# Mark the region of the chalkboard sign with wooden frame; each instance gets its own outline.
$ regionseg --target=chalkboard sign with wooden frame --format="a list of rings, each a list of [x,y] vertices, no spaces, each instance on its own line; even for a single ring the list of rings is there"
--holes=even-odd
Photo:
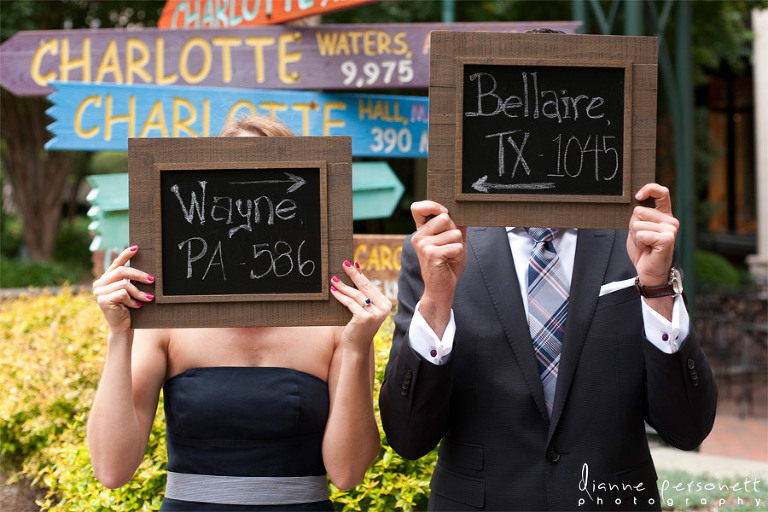
[[[310,325],[344,325],[351,314],[329,294],[331,275],[344,276],[341,262],[352,257],[351,139],[347,137],[212,137],[208,138],[141,138],[129,140],[129,206],[131,243],[140,247],[131,264],[156,276],[152,286],[138,285],[156,297],[152,302],[132,311],[132,325],[136,328],[175,327],[232,327]]]
[[[651,37],[600,36],[540,33],[479,33],[436,31],[431,33],[429,150],[428,155],[428,197],[446,206],[457,225],[626,228],[634,205],[633,194],[644,184],[655,180],[657,41]]]

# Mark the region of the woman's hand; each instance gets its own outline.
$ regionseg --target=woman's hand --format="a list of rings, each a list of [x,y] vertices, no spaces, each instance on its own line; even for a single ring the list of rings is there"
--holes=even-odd
[[[341,338],[344,345],[367,349],[379,328],[391,311],[391,302],[380,290],[369,281],[359,268],[359,264],[352,265],[349,261],[345,261],[343,267],[346,273],[352,281],[354,286],[347,285],[336,276],[332,277],[331,293],[338,301],[349,309],[353,316],[345,327]]]
[[[144,302],[151,301],[155,296],[141,291],[130,281],[137,281],[150,284],[154,281],[154,277],[140,270],[127,266],[128,261],[137,253],[137,246],[133,246],[126,249],[119,255],[115,259],[102,276],[93,283],[93,292],[109,326],[111,332],[128,332],[131,328],[130,312],[129,308],[140,308]]]

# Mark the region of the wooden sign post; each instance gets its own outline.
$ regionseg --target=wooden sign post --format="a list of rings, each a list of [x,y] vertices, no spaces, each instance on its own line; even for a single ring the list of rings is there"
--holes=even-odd
[[[331,275],[343,276],[342,261],[352,258],[351,147],[350,137],[237,137],[225,138],[130,139],[129,146],[130,241],[141,248],[131,263],[155,276],[153,286],[145,287],[156,299],[131,315],[134,327],[224,327],[345,324],[350,313],[329,295]]]
[[[428,197],[445,205],[458,225],[626,228],[633,206],[632,194],[644,184],[654,180],[657,50],[655,38],[528,33],[524,34],[433,32],[431,45]]]

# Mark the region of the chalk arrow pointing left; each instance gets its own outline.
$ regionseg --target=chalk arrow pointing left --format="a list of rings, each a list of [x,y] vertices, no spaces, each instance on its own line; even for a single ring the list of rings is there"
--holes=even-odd
[[[485,175],[472,184],[472,188],[479,192],[488,193],[492,190],[541,190],[554,188],[555,184],[553,183],[537,183],[515,184],[505,184],[488,182],[488,176]]]

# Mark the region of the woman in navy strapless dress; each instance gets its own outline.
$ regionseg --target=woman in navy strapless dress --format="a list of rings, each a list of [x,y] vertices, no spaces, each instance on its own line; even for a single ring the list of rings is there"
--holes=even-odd
[[[144,457],[161,390],[164,394],[168,453],[168,478],[162,511],[333,510],[328,493],[328,480],[344,490],[360,483],[366,470],[379,451],[379,435],[373,411],[373,337],[392,307],[389,301],[361,272],[358,265],[345,262],[343,266],[352,286],[333,276],[330,293],[353,314],[347,326],[224,328],[206,329],[130,329],[130,308],[151,307],[153,296],[138,290],[131,282],[153,283],[152,275],[127,265],[139,249],[134,246],[123,251],[94,285],[94,293],[109,325],[106,363],[89,419],[88,439],[95,476],[112,489],[128,483]],[[229,123],[222,136],[291,135],[282,125],[263,117],[254,116]]]

